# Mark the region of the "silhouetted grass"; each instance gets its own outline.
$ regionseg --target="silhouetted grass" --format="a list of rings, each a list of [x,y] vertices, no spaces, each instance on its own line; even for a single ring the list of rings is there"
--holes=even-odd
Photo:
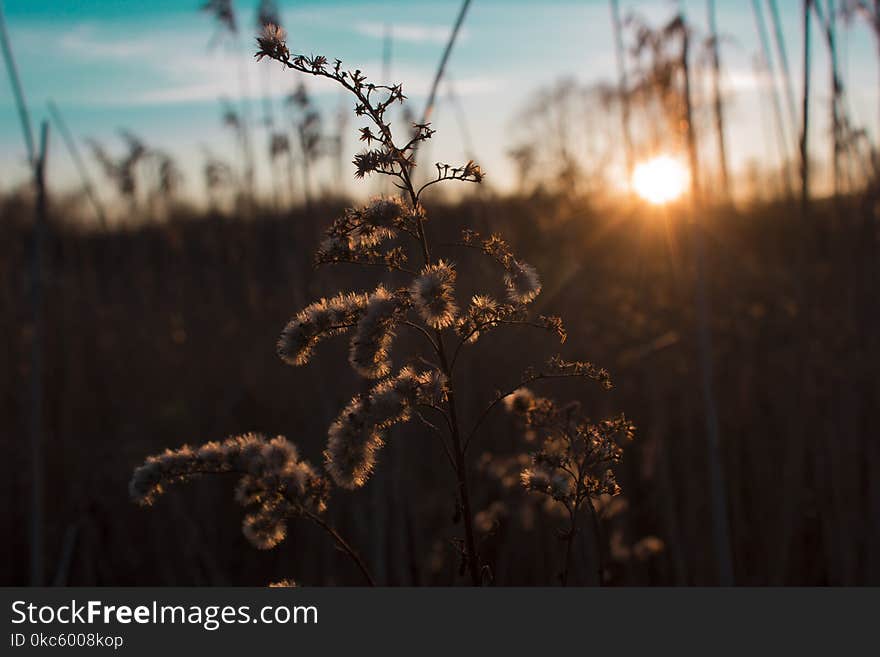
[[[165,513],[146,513],[130,504],[126,489],[131,470],[147,454],[195,440],[211,440],[250,430],[290,436],[305,457],[317,461],[326,439],[326,426],[358,387],[341,343],[326,343],[319,368],[292,369],[279,362],[272,345],[291,312],[320,295],[368,286],[354,271],[336,270],[317,279],[309,258],[327,221],[342,208],[313,206],[311,211],[237,221],[219,216],[189,217],[114,233],[91,233],[55,225],[48,251],[45,419],[47,464],[46,556],[50,577],[58,567],[65,542],[73,544],[69,584],[242,584],[288,577],[312,584],[357,582],[358,573],[308,526],[293,526],[290,545],[270,554],[248,550],[236,525],[229,486],[204,484],[158,502]],[[797,206],[780,203],[705,215],[719,405],[737,583],[876,584],[880,578],[880,449],[877,442],[878,286],[874,205],[854,198],[815,206],[812,223],[801,223]],[[615,375],[615,390],[584,400],[598,418],[624,409],[641,431],[619,475],[629,507],[606,522],[610,532],[609,579],[612,584],[713,583],[703,412],[699,400],[688,236],[675,215],[640,207],[592,208],[588,203],[537,196],[430,206],[433,226],[453,242],[462,224],[504,231],[514,249],[541,271],[545,290],[537,301],[565,314],[569,337]],[[396,429],[374,478],[358,496],[340,492],[333,519],[372,564],[379,580],[397,584],[447,584],[458,554],[447,542],[455,500],[425,492],[448,489],[443,454],[416,426]],[[0,272],[5,363],[0,378],[0,427],[6,448],[3,525],[8,531],[0,568],[4,584],[25,584],[28,471],[27,423],[29,207],[7,199],[0,218]],[[480,544],[499,585],[551,582],[557,565],[556,520],[532,504],[497,514],[499,523]],[[528,362],[550,355],[537,335],[506,336],[501,328],[498,342],[475,345],[475,360],[494,363],[459,383],[463,414],[473,418],[487,400],[479,392],[506,385]],[[517,431],[509,418],[497,417],[476,449],[513,454]],[[472,503],[477,511],[505,501],[505,488],[485,483]],[[640,561],[633,546],[645,536],[659,536],[666,548]],[[460,272],[484,266],[477,258],[457,263]],[[579,398],[584,390],[561,386],[553,392]],[[572,581],[585,581],[592,573],[572,572]]]

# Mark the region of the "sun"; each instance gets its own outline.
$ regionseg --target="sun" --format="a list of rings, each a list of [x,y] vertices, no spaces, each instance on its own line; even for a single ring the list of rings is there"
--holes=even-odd
[[[677,199],[685,192],[689,178],[687,170],[681,162],[670,156],[662,155],[638,164],[635,168],[632,175],[632,186],[639,196],[651,203],[659,205],[671,202]]]

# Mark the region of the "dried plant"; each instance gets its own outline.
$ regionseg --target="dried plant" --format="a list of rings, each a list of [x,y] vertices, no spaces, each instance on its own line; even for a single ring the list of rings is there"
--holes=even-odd
[[[166,152],[149,146],[140,138],[130,131],[122,130],[120,135],[126,146],[126,151],[122,156],[112,157],[100,143],[92,139],[87,142],[95,158],[101,167],[105,175],[116,187],[120,197],[127,202],[131,213],[137,213],[139,196],[144,197],[151,207],[158,201],[164,201],[166,211],[178,192],[182,179],[182,175],[174,159]]]
[[[856,17],[861,18],[869,27],[873,33],[875,40],[875,47],[879,59],[880,57],[880,0],[844,0],[840,9],[844,20],[848,23],[852,22]],[[833,12],[833,4],[830,11]],[[880,110],[880,104],[878,104],[878,110]]]
[[[223,110],[223,123],[234,131],[240,150],[240,157],[242,169],[240,199],[248,212],[252,212],[256,193],[256,174],[252,135],[253,124],[250,103],[250,82],[248,72],[241,54],[242,43],[238,16],[233,0],[207,0],[200,7],[201,11],[210,15],[216,23],[218,29],[208,45],[209,50],[222,42],[237,59],[238,93],[238,110],[227,99],[221,99]]]
[[[651,131],[647,138],[650,152],[655,152],[663,148],[684,149],[685,139],[684,128],[687,124],[686,107],[687,101],[685,88],[688,83],[687,58],[683,48],[691,29],[682,14],[676,13],[667,23],[655,28],[636,14],[630,14],[624,22],[633,32],[633,41],[630,52],[635,65],[630,89],[625,91],[631,103],[641,107],[646,114]],[[671,143],[666,143],[670,136],[674,139]]]
[[[271,81],[265,68],[262,77],[262,104],[263,116],[261,122],[266,131],[269,166],[276,209],[280,206],[280,176],[282,169],[276,165],[276,159],[283,155],[287,155],[288,165],[288,178],[292,177],[291,164],[292,164],[288,137],[286,133],[276,128],[274,106],[271,90]],[[281,25],[279,8],[274,0],[261,0],[257,8],[255,24],[258,33],[267,25]]]
[[[262,29],[268,25],[281,25],[279,8],[274,0],[260,0],[257,10],[256,21],[256,25],[258,29]]]
[[[477,550],[467,451],[491,413],[503,403],[515,404],[522,386],[550,379],[587,379],[611,387],[608,372],[589,363],[555,357],[540,368],[529,368],[507,392],[497,392],[466,428],[457,396],[456,375],[471,344],[484,339],[500,326],[537,327],[564,342],[567,336],[560,317],[532,315],[529,307],[543,289],[535,268],[517,257],[499,235],[482,236],[468,227],[441,259],[431,239],[421,195],[433,185],[450,181],[481,183],[485,174],[472,160],[460,166],[436,163],[433,176],[418,188],[413,184],[414,150],[435,133],[429,124],[414,124],[402,143],[396,142],[386,115],[390,107],[406,100],[401,86],[371,84],[360,70],[347,70],[321,56],[290,55],[280,28],[267,24],[258,40],[257,59],[271,58],[288,69],[334,81],[356,98],[355,113],[368,123],[358,130],[365,147],[353,160],[357,179],[372,174],[386,175],[402,195],[398,198],[376,198],[364,207],[349,209],[331,224],[315,256],[318,265],[347,263],[391,271],[385,282],[363,292],[345,292],[311,303],[286,324],[276,345],[279,358],[294,367],[308,364],[322,341],[344,335],[349,337],[349,363],[362,378],[373,382],[367,391],[353,397],[330,425],[324,459],[326,479],[298,459],[286,440],[277,466],[263,474],[262,464],[244,480],[245,500],[258,508],[246,521],[245,532],[261,547],[270,547],[283,537],[283,521],[290,515],[320,521],[331,483],[346,489],[358,489],[369,481],[392,426],[416,419],[437,436],[444,449],[455,478],[456,516],[464,525],[464,536],[459,542],[461,570],[476,587],[492,574]],[[231,463],[241,463],[242,439],[233,439],[222,444],[232,455],[207,468],[200,450],[184,449],[151,459],[136,475],[133,490],[137,499],[150,501],[166,480],[188,479],[191,473],[230,471]],[[494,281],[468,280],[469,288],[499,287],[504,293],[503,300],[481,291],[464,304],[457,294],[460,274],[452,254],[475,251],[494,262],[498,273]],[[592,452],[578,461],[580,480],[573,487],[572,509],[579,508],[594,492],[609,490],[613,479],[608,475],[593,484],[597,463]],[[393,355],[397,333],[411,332],[421,347],[397,359],[407,363],[397,369]],[[388,282],[400,278],[407,282],[396,287]],[[258,442],[262,451],[277,443]],[[284,479],[292,468],[297,480]]]
[[[87,142],[93,155],[100,165],[106,177],[114,183],[120,196],[128,201],[132,209],[136,209],[138,185],[137,167],[143,160],[147,154],[147,149],[143,142],[130,132],[122,132],[121,135],[127,146],[127,152],[119,158],[115,158],[108,153],[100,143],[92,139]]]
[[[299,148],[300,161],[303,180],[303,190],[307,206],[311,200],[311,172],[324,151],[324,141],[321,114],[309,95],[305,85],[300,83],[293,92],[286,99],[286,104],[290,113],[294,130],[295,140]],[[274,30],[281,29],[273,25],[266,28]]]
[[[211,208],[217,209],[221,206],[219,199],[224,191],[238,189],[238,181],[233,168],[230,164],[217,157],[207,149],[204,149],[203,177],[206,191]]]
[[[233,134],[238,152],[238,158],[241,163],[241,171],[237,178],[242,183],[238,193],[241,198],[245,198],[253,194],[252,165],[249,158],[250,138],[248,123],[242,113],[227,99],[220,99],[221,109],[221,122],[224,127],[229,129]]]
[[[208,0],[199,8],[204,12],[211,15],[217,23],[218,29],[218,36],[224,32],[235,34],[238,32],[237,18],[234,6],[232,0]]]
[[[624,445],[632,439],[635,427],[623,416],[614,419],[592,422],[583,416],[577,403],[561,407],[549,399],[536,397],[528,388],[521,388],[505,400],[507,410],[521,416],[533,442],[537,442],[541,447],[532,455],[532,463],[521,471],[521,484],[529,491],[550,497],[566,509],[568,523],[561,535],[566,547],[560,578],[562,585],[567,584],[572,557],[572,548],[579,529],[579,519],[585,507],[589,512],[596,542],[598,581],[603,579],[602,549],[599,543],[599,526],[597,512],[592,500],[604,495],[616,496],[620,490],[611,466],[621,459]]]
[[[507,153],[516,169],[520,189],[524,191],[544,190],[555,194],[572,197],[578,195],[599,193],[611,183],[609,166],[620,146],[619,139],[610,137],[616,129],[616,123],[610,123],[611,115],[625,100],[617,90],[604,83],[582,83],[570,78],[562,78],[550,85],[537,88],[517,112],[511,123],[512,144]]]
[[[219,442],[209,442],[196,449],[186,446],[151,457],[135,471],[130,484],[130,494],[137,503],[147,506],[152,504],[170,484],[184,482],[205,474],[234,474],[240,477],[236,490],[236,500],[248,510],[242,525],[244,535],[258,549],[269,549],[274,547],[286,538],[287,520],[291,517],[303,517],[313,521],[330,534],[339,547],[353,558],[372,585],[372,578],[355,552],[320,516],[326,509],[329,484],[308,462],[300,460],[295,446],[281,435],[269,440],[258,434],[246,434]]]

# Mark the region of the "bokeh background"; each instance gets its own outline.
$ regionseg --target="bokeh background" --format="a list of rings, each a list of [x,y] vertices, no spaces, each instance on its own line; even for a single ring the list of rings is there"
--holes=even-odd
[[[421,177],[430,175],[431,161],[478,161],[488,175],[481,186],[450,186],[426,197],[436,241],[453,242],[463,226],[501,233],[541,274],[544,287],[535,311],[564,316],[569,336],[562,353],[607,367],[616,385],[611,391],[580,385],[545,386],[542,393],[581,401],[592,418],[624,411],[639,428],[618,472],[624,495],[601,506],[605,585],[855,585],[880,583],[879,305],[878,294],[880,2],[601,1],[536,3],[487,0],[469,2],[457,33],[460,2],[214,2],[4,1],[6,72],[0,88],[0,434],[5,448],[0,579],[3,584],[137,585],[260,584],[288,576],[306,585],[358,584],[358,574],[312,526],[293,522],[288,540],[271,552],[255,551],[243,538],[230,480],[182,486],[145,511],[130,502],[126,488],[133,468],[155,451],[251,431],[286,435],[318,463],[330,421],[362,385],[345,362],[346,342],[327,342],[309,367],[292,369],[275,356],[274,341],[290,316],[314,299],[341,289],[371,290],[384,274],[311,265],[322,232],[346,206],[394,189],[379,179],[355,180],[350,160],[359,147],[351,102],[334,87],[252,58],[258,25],[270,15],[286,29],[292,51],[337,57],[380,82],[402,81],[410,102],[391,120],[394,128],[428,115],[438,135],[419,152]],[[355,494],[335,490],[329,515],[386,584],[459,584],[453,481],[439,444],[418,425],[395,428],[371,483]],[[497,585],[553,584],[559,569],[559,515],[515,486],[517,458],[529,448],[515,422],[499,413],[470,452],[480,549]],[[560,350],[542,334],[509,331],[474,347],[459,385],[464,415],[471,419],[527,366]],[[591,547],[584,543],[575,583],[594,584]],[[481,261],[460,256],[461,272],[491,275]],[[432,99],[432,84],[449,43],[451,52]],[[16,78],[26,107],[24,132]],[[49,139],[40,159],[42,125]]]

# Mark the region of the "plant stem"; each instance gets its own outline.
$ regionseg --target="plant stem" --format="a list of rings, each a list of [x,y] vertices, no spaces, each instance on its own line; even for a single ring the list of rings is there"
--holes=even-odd
[[[570,566],[573,545],[577,530],[577,516],[576,509],[570,509],[570,526],[568,535],[566,538],[566,554],[561,575],[560,576],[561,584],[563,587],[567,586],[568,575]]]
[[[48,105],[50,113],[75,165],[82,182],[84,191],[92,204],[101,227],[106,228],[107,224],[106,213],[98,197],[93,184],[75,141],[66,124],[57,106],[53,101],[49,101]]]
[[[474,538],[473,523],[467,479],[467,474],[463,448],[457,416],[454,385],[445,352],[441,332],[437,330],[438,353],[441,363],[441,367],[448,380],[447,402],[450,414],[453,452],[460,500],[465,532],[465,545],[468,567],[473,586],[481,586],[480,565]]]
[[[789,119],[792,126],[796,126],[798,122],[798,115],[792,87],[790,67],[787,52],[781,18],[776,0],[767,0],[774,29],[774,38],[783,78],[784,86],[784,90],[788,107]]]
[[[307,151],[305,130],[304,132],[304,127],[301,123],[298,127],[298,133],[302,158],[301,167],[303,182],[303,186],[305,205],[307,209],[311,209],[310,178],[310,155]]]
[[[20,80],[6,26],[2,2],[0,2],[0,43],[13,91],[20,120],[28,157],[28,161],[33,167],[37,157],[29,112]]]
[[[481,586],[480,564],[475,542],[464,449],[457,413],[456,397],[451,367],[446,354],[441,330],[435,330],[436,350],[442,371],[447,380],[447,402],[450,419],[450,428],[458,489],[465,532],[465,549],[468,568],[473,586]],[[420,212],[420,204],[407,170],[403,168],[402,176],[411,200],[417,219],[417,230],[426,266],[431,263],[431,256]]]
[[[628,180],[632,172],[634,164],[634,152],[632,136],[630,126],[630,102],[625,55],[622,32],[622,25],[618,0],[610,0],[610,5],[614,32],[616,61],[618,72],[618,93],[620,98],[621,108],[622,131],[624,140],[626,163],[626,175]]]
[[[772,87],[770,96],[772,101],[772,108],[776,126],[777,140],[780,153],[780,163],[787,192],[791,193],[792,185],[791,175],[789,169],[789,161],[791,154],[789,148],[789,134],[786,129],[778,90],[777,75],[770,46],[768,33],[762,10],[758,0],[752,0],[752,7],[757,34],[761,44],[763,56],[762,63],[768,82]]]
[[[725,484],[717,406],[714,390],[713,348],[710,321],[710,311],[704,251],[704,227],[697,224],[695,218],[702,215],[699,211],[702,206],[700,182],[697,173],[699,169],[698,151],[694,121],[689,70],[689,35],[686,29],[683,33],[681,61],[684,78],[684,98],[688,148],[691,176],[692,228],[693,232],[696,286],[697,326],[699,345],[699,360],[705,416],[713,527],[719,583],[725,587],[735,584],[730,547],[730,535]],[[591,503],[591,510],[595,513]]]
[[[593,505],[592,500],[588,495],[586,499],[591,516],[595,545],[597,564],[597,585],[601,587],[603,584],[604,567],[603,558],[603,553],[600,529],[598,519],[598,515]]]
[[[730,189],[730,180],[727,162],[727,154],[724,125],[724,109],[720,86],[721,70],[719,37],[718,33],[714,0],[707,0],[707,8],[709,28],[711,33],[711,42],[712,70],[713,74],[712,81],[713,103],[719,162],[724,200],[729,201],[731,196]]]
[[[437,329],[435,349],[441,364],[441,370],[448,380],[447,406],[448,405],[455,469],[465,529],[465,553],[473,586],[481,586],[480,565],[475,544],[469,492],[467,481],[464,448],[459,424],[452,373],[443,343],[442,332]],[[379,140],[391,153],[400,154],[401,150],[395,146],[389,125],[384,122],[379,111],[370,103],[369,99],[358,85],[319,67],[309,70],[290,61],[284,61],[285,65],[289,68],[302,71],[316,76],[333,79],[357,97],[363,109],[381,133]],[[423,223],[420,202],[410,175],[410,165],[400,164],[400,171],[392,173],[403,183],[400,187],[409,197],[416,221],[416,233],[425,265],[431,264],[432,259]],[[438,75],[442,77],[442,69],[470,1],[464,3]]]
[[[803,84],[802,119],[800,145],[801,193],[800,197],[802,220],[806,220],[809,210],[809,195],[810,173],[808,140],[809,136],[810,106],[810,82],[811,36],[810,24],[812,4],[812,0],[803,0]]]
[[[441,80],[445,71],[446,65],[470,4],[470,0],[464,0],[457,17],[434,77],[426,104],[421,120],[422,125],[426,123],[430,120],[431,113],[434,107],[437,91]]]
[[[331,536],[336,543],[355,563],[370,586],[376,586],[375,581],[360,556],[336,530],[319,516],[309,511],[303,510],[304,515],[318,525]]]
[[[2,1],[0,1],[0,45],[12,86],[36,191],[36,202],[33,228],[34,234],[31,261],[31,297],[33,313],[33,335],[31,355],[31,375],[30,426],[32,480],[30,540],[31,557],[30,572],[30,585],[42,586],[44,577],[44,475],[43,452],[43,347],[44,323],[43,298],[43,255],[47,226],[47,204],[45,182],[45,170],[49,133],[48,122],[42,124],[39,154],[35,149],[30,117],[15,61],[4,17]]]
[[[43,404],[44,400],[44,343],[46,331],[45,322],[45,278],[44,265],[48,227],[48,208],[45,176],[50,125],[44,121],[41,126],[39,151],[34,162],[33,174],[36,191],[36,206],[31,264],[31,295],[33,314],[33,338],[31,354],[31,415],[30,419],[32,472],[31,527],[31,586],[40,586],[44,584],[45,517],[45,493],[44,432]]]
[[[289,193],[289,203],[290,207],[293,207],[295,202],[295,188],[294,165],[294,157],[292,151],[292,142],[291,140],[287,153],[287,173]]]

